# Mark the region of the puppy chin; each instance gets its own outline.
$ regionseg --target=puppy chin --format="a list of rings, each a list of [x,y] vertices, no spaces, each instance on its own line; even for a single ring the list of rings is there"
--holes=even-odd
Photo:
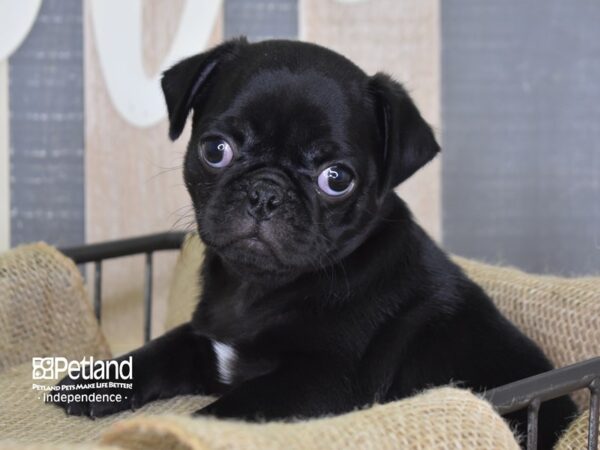
[[[274,220],[270,221],[258,222],[247,214],[234,215],[225,221],[221,220],[222,216],[213,212],[197,214],[198,228],[200,236],[206,245],[218,255],[227,267],[244,279],[251,280],[285,279],[289,281],[307,270],[307,257],[301,245],[289,245],[293,240],[289,232],[285,234],[286,224]]]
[[[227,265],[241,276],[245,278],[253,278],[269,276],[280,276],[289,272],[290,268],[283,262],[278,257],[267,242],[255,236],[251,236],[238,239],[227,245],[216,249],[216,253],[222,258]]]

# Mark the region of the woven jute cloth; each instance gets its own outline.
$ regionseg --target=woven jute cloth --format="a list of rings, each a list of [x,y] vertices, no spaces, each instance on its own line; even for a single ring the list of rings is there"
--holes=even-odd
[[[562,367],[595,357],[600,356],[600,277],[565,278],[552,276],[528,274],[514,268],[489,265],[459,257],[453,258],[470,277],[484,288],[504,315],[540,346],[556,367]],[[588,407],[589,392],[583,389],[571,396],[582,410]]]
[[[0,293],[0,336],[18,336],[13,324],[20,326],[21,338],[11,338],[10,352],[17,356],[0,354],[4,369],[0,376],[0,449],[124,449],[253,449],[313,449],[472,448],[490,449],[519,448],[506,423],[492,409],[490,405],[469,392],[452,388],[434,389],[412,398],[336,417],[293,423],[248,424],[237,422],[190,418],[189,414],[214,400],[208,397],[188,396],[154,402],[135,412],[127,412],[94,421],[85,418],[67,417],[59,408],[43,404],[32,387],[30,356],[61,355],[73,358],[90,355],[108,356],[106,344],[95,320],[79,273],[73,264],[53,249],[42,244],[20,248],[0,257],[0,275],[3,283]],[[189,319],[200,288],[197,272],[203,256],[203,248],[197,237],[189,236],[180,255],[172,287],[167,324],[173,326]],[[459,263],[484,287],[508,316],[543,346],[546,341],[558,345],[561,339],[545,341],[534,336],[505,309],[494,293],[511,298],[524,290],[519,285],[536,277],[519,272],[507,286],[496,272],[507,270],[459,259]],[[587,413],[583,413],[561,440],[559,449],[583,448],[587,434]],[[551,293],[574,280],[581,298],[589,298],[589,291],[580,292],[579,280],[552,279],[543,284]],[[37,305],[28,298],[38,299],[44,313],[30,313]],[[585,285],[598,292],[598,280],[591,279]],[[515,309],[523,314],[538,314],[539,309]],[[569,326],[556,329],[575,334],[578,328]],[[535,318],[523,321],[535,330],[538,324]],[[587,343],[579,348],[593,352],[593,346]],[[11,292],[10,300],[4,300],[5,292]],[[556,313],[555,320],[560,322],[562,313]],[[575,361],[588,357],[574,355]],[[582,327],[590,322],[577,322]],[[17,299],[28,305],[25,309]],[[24,361],[23,365],[7,368]],[[538,293],[539,286],[531,292]],[[590,305],[584,301],[582,308]]]
[[[72,359],[85,356],[110,357],[110,352],[93,313],[91,303],[87,300],[82,277],[73,262],[55,249],[43,243],[36,243],[19,247],[14,250],[0,254],[0,372],[12,366],[31,361],[32,357],[63,356]]]
[[[565,278],[552,276],[528,274],[514,268],[494,266],[459,257],[453,258],[464,270],[468,276],[483,287],[504,315],[508,318],[540,346],[556,367],[561,367],[595,357],[600,355],[600,277]]]
[[[191,419],[190,413],[215,400],[209,397],[185,396],[154,402],[134,412],[129,411],[93,421],[83,417],[68,417],[59,408],[41,403],[38,392],[31,389],[31,368],[29,363],[6,370],[0,377],[0,391],[3,395],[0,404],[0,449],[45,448],[36,445],[52,443],[47,448],[79,448],[74,444],[83,443],[82,449],[94,448],[95,443],[117,448],[146,449],[396,449],[451,449],[455,448],[492,449],[514,449],[518,446],[507,424],[494,412],[489,404],[467,391],[451,388],[434,389],[412,398],[336,417],[286,424],[279,423],[255,424],[209,419]]]
[[[555,446],[555,450],[571,450],[588,449],[589,416],[589,412],[585,411],[578,416],[569,426]]]
[[[291,450],[408,449],[420,450],[441,449],[519,449],[518,445],[509,427],[493,410],[489,404],[467,391],[451,388],[437,388],[405,400],[333,417],[302,422],[254,424],[210,419],[195,419],[183,417],[141,417],[116,424],[104,435],[102,442],[128,449],[150,449],[221,450],[230,449],[267,450],[284,449]]]
[[[69,417],[58,407],[44,403],[40,391],[32,389],[32,371],[30,362],[10,369],[0,374],[0,450],[7,445],[6,441],[11,441],[12,445],[21,444],[51,443],[58,446],[83,442],[91,443],[97,441],[106,428],[121,420],[146,415],[155,415],[166,413],[188,416],[194,411],[213,401],[213,398],[197,396],[180,396],[172,399],[153,402],[133,412],[129,411],[95,420],[82,417]],[[38,385],[54,385],[57,380],[35,380]]]
[[[17,441],[10,441],[6,440],[4,441],[0,441],[0,449],[3,450],[123,450],[119,447],[92,443],[67,444],[63,443],[54,444],[48,443],[25,443]]]
[[[165,323],[165,329],[168,330],[174,327],[190,320],[193,311],[198,301],[199,294],[202,290],[201,281],[199,274],[200,267],[204,256],[204,244],[201,242],[196,233],[191,233],[186,236],[180,253],[177,260],[171,284],[169,289],[168,304]]]

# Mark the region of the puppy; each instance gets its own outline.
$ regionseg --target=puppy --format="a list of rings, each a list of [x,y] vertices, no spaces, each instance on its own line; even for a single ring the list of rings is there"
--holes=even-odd
[[[552,369],[541,350],[500,314],[486,294],[459,269],[413,220],[407,206],[392,190],[438,154],[439,147],[430,128],[402,86],[381,72],[371,77],[342,56],[313,44],[288,41],[247,42],[238,38],[183,61],[165,72],[162,83],[170,120],[169,137],[178,139],[192,110],[192,132],[184,164],[184,180],[195,210],[199,234],[207,249],[201,273],[203,293],[191,320],[120,359],[133,357],[133,394],[120,403],[60,403],[70,414],[97,417],[140,406],[153,400],[187,394],[220,395],[219,399],[196,414],[230,418],[273,420],[338,414],[378,402],[388,402],[409,396],[429,387],[451,383],[479,392]],[[576,408],[567,397],[542,404],[539,435],[541,449],[550,447]],[[527,429],[524,411],[510,416],[521,433]],[[79,383],[67,377],[62,385]]]

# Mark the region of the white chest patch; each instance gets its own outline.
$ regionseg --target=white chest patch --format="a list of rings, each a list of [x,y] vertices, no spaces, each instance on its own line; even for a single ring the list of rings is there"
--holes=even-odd
[[[212,341],[217,361],[217,367],[219,378],[222,383],[229,384],[233,381],[234,371],[234,366],[236,358],[236,353],[233,347],[218,341]]]

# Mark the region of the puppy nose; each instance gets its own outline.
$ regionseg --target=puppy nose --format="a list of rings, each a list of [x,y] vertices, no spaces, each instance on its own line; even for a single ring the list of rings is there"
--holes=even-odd
[[[269,219],[277,208],[281,205],[283,198],[282,190],[280,187],[269,180],[257,180],[250,187],[247,196],[247,212],[253,217],[258,220],[262,220]]]

